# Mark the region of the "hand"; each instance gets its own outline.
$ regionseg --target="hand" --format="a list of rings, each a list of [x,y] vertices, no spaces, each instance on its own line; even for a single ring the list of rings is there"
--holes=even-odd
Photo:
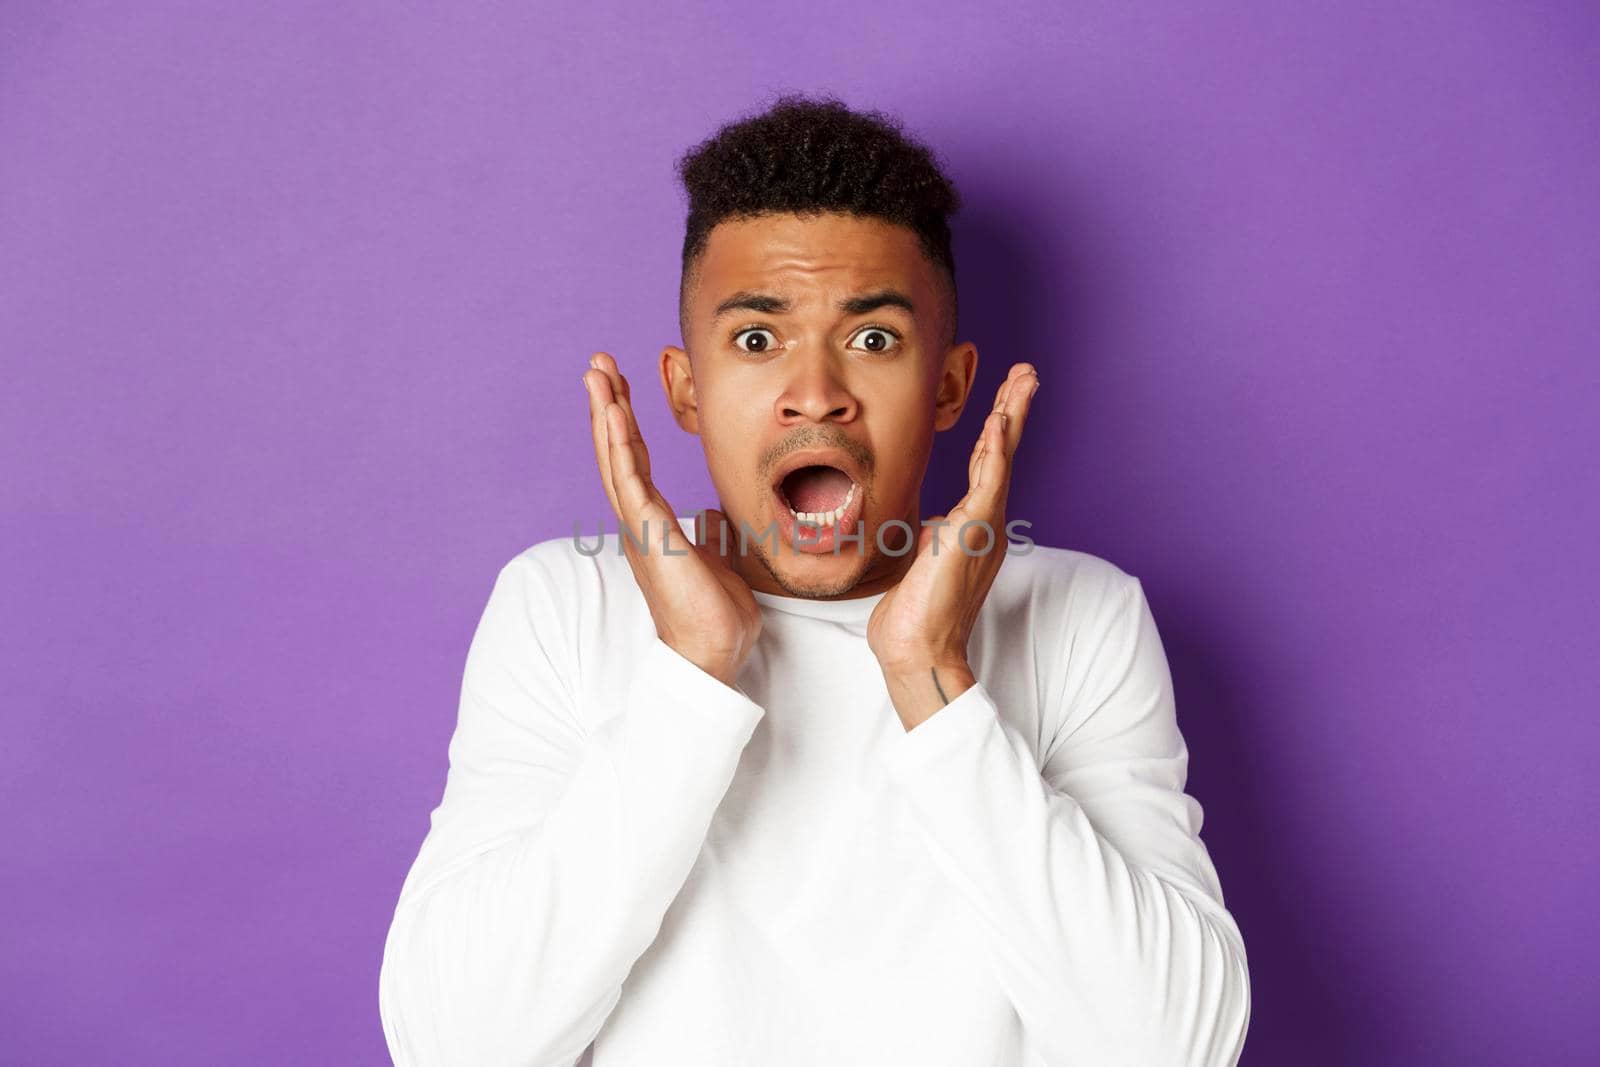
[[[726,519],[720,511],[708,508],[697,517],[695,544],[685,538],[674,511],[650,479],[650,459],[631,407],[631,389],[609,353],[595,353],[583,378],[588,398],[597,462],[604,486],[623,531],[632,530],[632,537],[619,531],[624,551],[653,618],[658,636],[677,652],[730,687],[758,639],[761,628],[761,611],[749,588],[707,534]]]
[[[869,618],[867,640],[883,671],[892,700],[905,728],[909,731],[976,682],[967,660],[967,645],[976,618],[1004,558],[1007,543],[1004,514],[1014,455],[1039,377],[1028,362],[1012,365],[969,461],[969,491],[947,514],[927,519],[920,533],[915,558],[903,578],[885,594]],[[975,522],[962,539],[961,527]]]

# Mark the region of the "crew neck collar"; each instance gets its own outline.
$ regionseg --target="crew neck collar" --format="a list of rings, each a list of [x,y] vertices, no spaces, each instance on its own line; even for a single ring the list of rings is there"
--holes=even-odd
[[[752,594],[759,605],[789,614],[836,621],[866,621],[887,592],[882,592],[868,596],[848,599],[817,599],[775,594],[752,589]]]

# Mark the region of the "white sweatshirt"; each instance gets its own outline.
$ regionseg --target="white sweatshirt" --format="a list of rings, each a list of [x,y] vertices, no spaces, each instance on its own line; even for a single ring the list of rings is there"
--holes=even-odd
[[[1177,724],[1169,666],[1139,580],[1098,556],[1040,545],[1006,558],[976,622],[968,657],[978,682],[910,732],[899,721],[864,633],[877,597],[824,602],[758,593],[765,620],[758,646],[730,689],[661,642],[614,533],[593,557],[564,537],[529,547],[501,569],[469,648],[442,799],[399,897],[379,974],[380,1015],[396,1067],[543,1065],[610,1067],[938,1067],[1235,1065],[1251,1015],[1247,954],[1200,835],[1202,806],[1185,792],[1188,751]]]

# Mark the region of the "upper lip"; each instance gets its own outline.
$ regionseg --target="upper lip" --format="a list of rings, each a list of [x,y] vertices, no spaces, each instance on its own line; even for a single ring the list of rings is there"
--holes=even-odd
[[[856,485],[861,485],[863,480],[862,472],[852,456],[846,451],[837,448],[806,449],[791,453],[782,460],[774,471],[772,486],[781,490],[781,483],[788,474],[806,466],[821,465],[834,467],[846,473]]]

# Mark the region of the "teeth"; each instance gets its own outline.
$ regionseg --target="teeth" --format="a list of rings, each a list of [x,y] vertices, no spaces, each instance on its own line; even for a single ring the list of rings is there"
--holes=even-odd
[[[852,503],[856,486],[853,482],[843,502],[835,510],[825,513],[798,512],[791,507],[791,511],[800,522],[818,526],[830,526],[839,522]]]

